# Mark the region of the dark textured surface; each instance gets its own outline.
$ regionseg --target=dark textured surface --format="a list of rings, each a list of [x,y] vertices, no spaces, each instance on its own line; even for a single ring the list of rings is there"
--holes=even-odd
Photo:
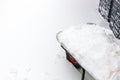
[[[108,20],[108,17],[109,15],[111,2],[113,0],[100,0],[99,9],[99,11],[103,17],[107,20]]]
[[[100,13],[104,18],[105,19],[109,22],[110,22],[110,27],[116,37],[120,39],[120,0],[100,0],[99,11]]]

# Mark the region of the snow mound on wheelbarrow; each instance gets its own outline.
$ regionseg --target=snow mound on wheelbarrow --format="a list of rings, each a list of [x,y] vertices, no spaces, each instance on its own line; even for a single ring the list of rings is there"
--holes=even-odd
[[[115,38],[111,30],[107,29],[103,27],[101,27],[95,24],[89,23],[87,24],[81,24],[81,25],[76,27],[72,27],[68,29],[61,31],[57,34],[57,39],[60,44],[74,57],[83,68],[87,71],[97,80],[120,80],[120,46],[118,44],[120,41]]]

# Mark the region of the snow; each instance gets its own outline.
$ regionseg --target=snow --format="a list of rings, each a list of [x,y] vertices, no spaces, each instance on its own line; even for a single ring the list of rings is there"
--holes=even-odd
[[[93,22],[103,26],[107,25],[99,14],[97,9],[99,0],[0,0],[0,80],[53,80],[80,80],[80,74],[65,58],[65,53],[61,48],[55,37],[57,33],[61,30],[70,26],[77,25],[81,24],[79,23]]]
[[[120,41],[115,38],[111,30],[106,28],[104,28],[95,24],[87,23],[89,24],[82,24],[76,27],[75,26],[68,29],[60,32],[57,36],[58,40],[63,47],[68,50],[81,65],[84,68],[96,79],[94,80],[120,80],[120,72],[119,74],[120,68],[120,47],[118,43],[119,42],[120,44]]]

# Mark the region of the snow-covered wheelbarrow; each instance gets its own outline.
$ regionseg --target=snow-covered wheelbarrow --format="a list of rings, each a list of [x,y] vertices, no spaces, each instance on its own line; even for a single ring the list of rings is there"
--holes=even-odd
[[[120,80],[120,46],[118,45],[120,42],[114,36],[111,30],[109,29],[104,28],[92,23],[88,23],[86,24],[82,24],[76,27],[72,27],[68,29],[61,31],[57,34],[57,39],[60,44],[61,47],[66,51],[66,55],[67,59],[68,60],[79,70],[83,70],[82,75],[82,79],[80,80]]]

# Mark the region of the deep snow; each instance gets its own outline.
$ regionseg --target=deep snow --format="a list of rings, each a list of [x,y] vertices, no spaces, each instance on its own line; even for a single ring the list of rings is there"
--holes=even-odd
[[[64,52],[60,47],[55,37],[57,32],[67,27],[75,25],[79,25],[81,23],[90,22],[94,22],[100,25],[105,26],[107,25],[97,12],[97,8],[99,0],[1,0],[0,3],[0,80],[52,80],[80,80],[80,74],[70,63],[66,61]]]

